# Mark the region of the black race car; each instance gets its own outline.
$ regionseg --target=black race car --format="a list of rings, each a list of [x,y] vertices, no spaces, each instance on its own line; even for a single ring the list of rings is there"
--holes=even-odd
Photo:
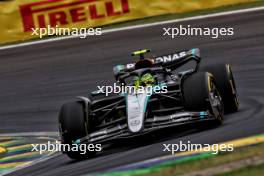
[[[111,94],[111,96],[106,96],[103,91],[97,91],[93,92],[87,97],[78,97],[75,101],[64,104],[61,108],[59,115],[59,126],[62,143],[70,145],[77,144],[103,144],[111,142],[116,139],[131,137],[145,134],[159,129],[187,124],[191,124],[199,122],[199,127],[216,126],[222,124],[224,117],[224,113],[230,113],[238,110],[239,105],[236,88],[230,65],[226,64],[208,65],[204,67],[200,67],[201,58],[199,49],[192,49],[187,51],[179,52],[157,57],[150,56],[146,56],[151,51],[146,49],[134,52],[133,54],[139,60],[134,63],[123,65],[117,65],[113,69],[117,84],[123,87],[130,86],[134,87],[134,91],[116,94]],[[84,156],[79,151],[64,151],[70,158],[79,159],[95,154],[96,151],[90,152]],[[145,91],[150,87],[156,87],[161,92],[153,91]],[[138,87],[144,88],[139,92]]]

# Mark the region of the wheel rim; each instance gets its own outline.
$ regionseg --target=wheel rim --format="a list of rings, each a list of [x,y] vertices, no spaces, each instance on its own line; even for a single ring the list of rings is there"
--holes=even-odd
[[[213,77],[209,76],[210,77],[209,80],[209,100],[212,112],[219,121],[223,121],[223,117],[224,111],[223,106],[223,102],[219,92],[217,89],[216,85],[212,79],[212,78]]]
[[[237,96],[238,98],[237,93],[236,87],[232,71],[231,72],[231,68],[230,65],[227,65],[228,74],[231,87],[232,90],[232,94],[235,101],[236,106],[238,107],[239,106],[239,102]]]

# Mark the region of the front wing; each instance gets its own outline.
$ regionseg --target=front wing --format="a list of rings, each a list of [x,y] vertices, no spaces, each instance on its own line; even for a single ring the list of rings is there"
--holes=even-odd
[[[95,144],[100,143],[104,143],[112,141],[118,139],[133,137],[143,135],[150,132],[161,129],[166,128],[184,125],[199,122],[213,120],[216,118],[207,111],[201,111],[199,112],[181,112],[169,115],[163,116],[154,116],[153,118],[149,118],[145,120],[144,127],[140,132],[134,133],[130,132],[127,124],[120,125],[114,126],[116,127],[102,129],[94,132],[82,138],[75,141],[76,144],[87,143],[91,143]]]

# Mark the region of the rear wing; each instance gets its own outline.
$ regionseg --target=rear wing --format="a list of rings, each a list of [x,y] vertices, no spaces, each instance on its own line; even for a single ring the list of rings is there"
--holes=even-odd
[[[172,69],[176,68],[177,66],[185,64],[189,59],[189,58],[193,58],[197,60],[198,63],[200,60],[200,51],[198,48],[194,48],[187,51],[176,52],[169,54],[155,57],[154,60],[154,66],[160,66]],[[114,75],[116,78],[121,75],[126,74],[124,73],[130,72],[135,70],[135,63],[136,62],[122,65],[118,65],[113,68]]]

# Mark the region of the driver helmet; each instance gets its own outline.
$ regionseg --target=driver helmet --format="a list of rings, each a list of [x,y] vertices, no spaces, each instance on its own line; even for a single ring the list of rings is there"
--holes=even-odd
[[[153,66],[154,62],[154,59],[150,58],[147,58],[140,60],[136,62],[135,67],[136,71],[138,69],[146,68],[149,68]]]
[[[149,86],[153,86],[155,84],[155,80],[153,76],[149,73],[145,73],[147,74],[144,74],[141,78],[137,76],[134,77],[134,82],[133,86],[134,85],[136,89],[140,87],[138,86],[145,86],[143,87]]]

